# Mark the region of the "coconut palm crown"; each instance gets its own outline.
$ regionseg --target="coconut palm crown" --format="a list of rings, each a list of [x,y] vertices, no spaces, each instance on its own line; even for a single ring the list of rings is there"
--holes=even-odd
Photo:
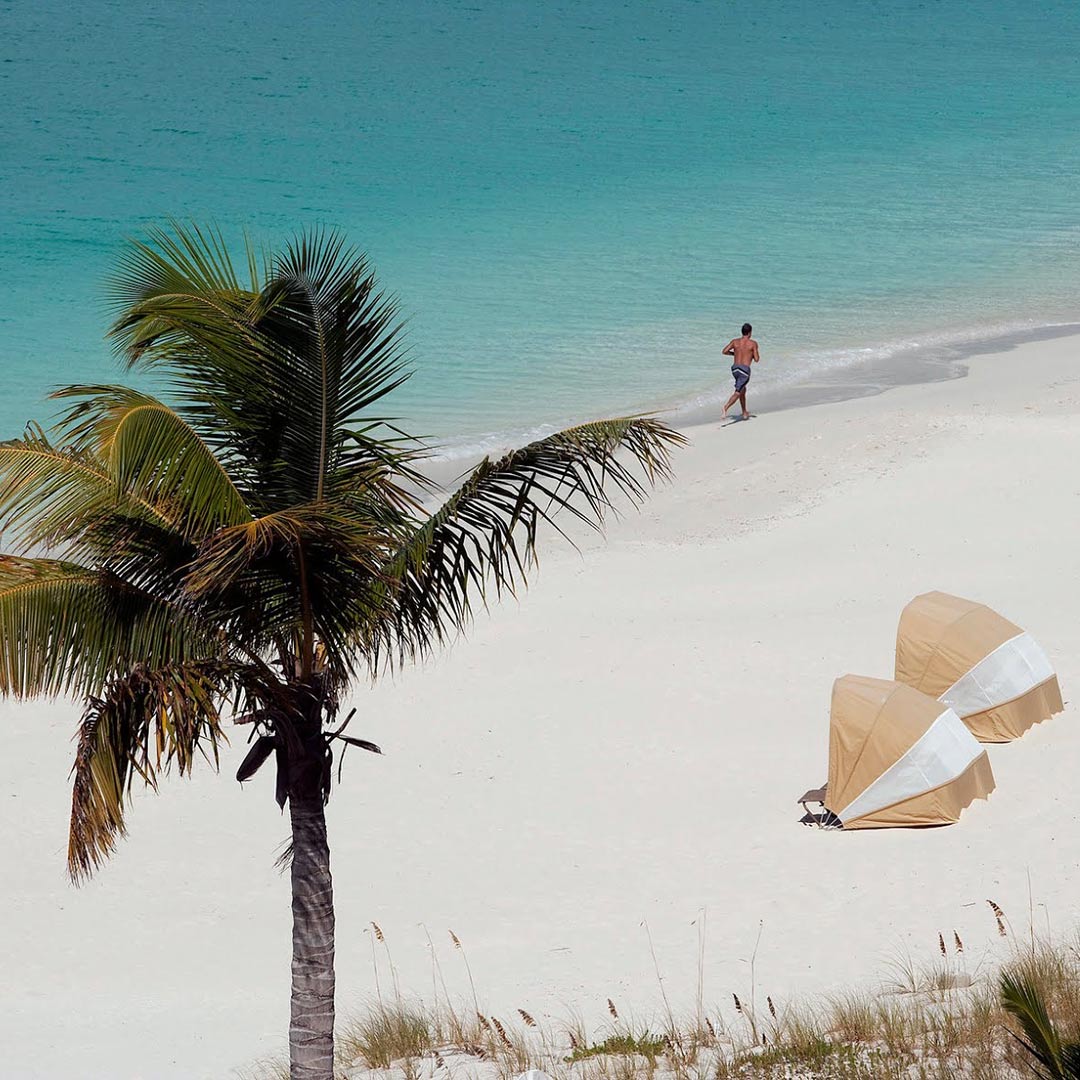
[[[125,831],[125,813],[133,782],[154,786],[169,769],[185,775],[201,757],[216,766],[227,720],[244,726],[252,745],[237,774],[243,780],[273,758],[277,803],[289,809],[292,836],[293,982],[290,1049],[293,1080],[331,1080],[333,1058],[334,918],[325,815],[334,758],[350,746],[379,749],[345,730],[338,706],[351,681],[424,656],[465,628],[478,605],[522,584],[534,564],[538,527],[561,511],[599,528],[615,494],[640,502],[652,482],[669,474],[669,454],[682,438],[656,418],[634,417],[584,424],[479,464],[448,496],[421,475],[424,446],[380,417],[382,401],[408,376],[393,299],[379,291],[368,261],[334,233],[302,233],[277,253],[260,256],[250,247],[240,273],[217,232],[175,224],[127,246],[111,289],[118,316],[109,334],[126,366],[151,373],[162,397],[119,385],[68,386],[55,394],[65,410],[49,434],[35,426],[0,448],[0,692],[17,698],[66,695],[85,702],[75,753],[68,859],[70,877],[80,882],[101,865]]]

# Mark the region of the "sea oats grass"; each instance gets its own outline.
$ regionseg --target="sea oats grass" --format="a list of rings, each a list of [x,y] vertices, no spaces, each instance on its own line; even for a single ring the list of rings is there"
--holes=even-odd
[[[601,990],[594,997],[592,1028],[579,1013],[552,1017],[524,1003],[495,1014],[483,1006],[471,971],[463,962],[464,1001],[454,1001],[436,966],[431,1003],[401,998],[385,937],[373,935],[386,955],[380,970],[390,969],[394,998],[377,997],[339,1026],[337,1080],[511,1080],[534,1068],[557,1080],[927,1080],[1021,1080],[1032,1075],[1027,1055],[1015,1036],[1021,1029],[1002,1003],[998,984],[1002,973],[1023,981],[1039,994],[1055,1024],[1069,1041],[1080,1035],[1080,941],[1036,934],[1030,918],[1024,937],[1016,938],[1004,910],[988,901],[992,922],[986,945],[963,940],[955,928],[933,933],[918,960],[905,953],[892,961],[879,984],[798,1001],[785,1000],[757,984],[751,968],[748,984],[728,988],[726,1005],[706,1005],[704,956],[698,955],[697,992],[683,1015],[654,987],[652,1020],[633,1019],[629,1008]],[[272,1059],[236,1075],[239,1080],[283,1080],[288,1070]],[[450,949],[464,960],[464,946],[452,933]],[[648,945],[659,980],[660,967],[650,939]]]
[[[421,1005],[376,1003],[360,1011],[336,1028],[336,1038],[339,1058],[350,1065],[358,1061],[372,1069],[387,1069],[396,1063],[407,1062],[430,1054],[437,1043],[437,1024]]]

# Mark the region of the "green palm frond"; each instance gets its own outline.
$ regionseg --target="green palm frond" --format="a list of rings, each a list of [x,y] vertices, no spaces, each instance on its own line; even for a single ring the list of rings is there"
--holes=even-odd
[[[148,228],[145,240],[131,240],[125,248],[117,270],[108,286],[108,298],[119,314],[110,331],[111,340],[128,365],[176,362],[182,366],[185,356],[195,370],[209,359],[207,353],[225,344],[236,363],[245,359],[240,345],[246,333],[263,275],[249,244],[246,251],[252,278],[244,285],[240,281],[220,231],[172,221],[169,228]]]
[[[514,592],[535,560],[538,525],[543,521],[555,526],[554,516],[563,511],[590,527],[600,528],[607,512],[613,509],[612,494],[617,491],[634,503],[646,494],[646,485],[670,476],[670,451],[684,442],[684,437],[653,417],[629,417],[578,426],[534,442],[495,461],[483,460],[445,504],[415,531],[388,566],[386,577],[393,582],[393,638],[399,657],[425,653],[471,619],[474,595],[486,604],[488,586]]]
[[[200,549],[188,568],[183,587],[185,594],[233,636],[253,650],[264,650],[276,642],[287,641],[301,659],[314,660],[298,643],[308,638],[310,651],[317,640],[337,684],[354,670],[356,658],[351,643],[367,582],[383,574],[388,544],[387,534],[357,515],[327,503],[298,507],[217,531]]]
[[[365,257],[346,248],[340,237],[318,231],[301,235],[271,262],[258,289],[240,289],[218,236],[175,224],[170,232],[156,231],[146,243],[132,244],[113,294],[124,310],[110,334],[130,363],[162,370],[171,377],[178,399],[177,410],[215,452],[255,512],[269,512],[322,498],[357,465],[366,466],[376,457],[395,467],[405,467],[418,450],[393,449],[392,443],[371,434],[371,419],[360,424],[362,414],[407,378],[394,302],[379,291]]]
[[[213,656],[218,642],[195,626],[184,612],[143,592],[108,571],[50,559],[23,559],[0,555],[0,693],[20,697],[67,694],[90,695],[99,693],[112,676],[135,665],[159,666],[194,656]]]
[[[146,230],[146,241],[129,241],[108,291],[109,300],[124,314],[146,299],[166,294],[180,286],[193,285],[201,295],[232,295],[245,291],[220,229],[169,219],[168,227],[152,226]],[[259,286],[255,252],[249,243],[244,244],[249,271],[248,291],[255,291]]]
[[[1067,1070],[1063,1058],[1063,1045],[1043,999],[1036,986],[1027,979],[1003,973],[1000,980],[1000,994],[1002,1005],[1019,1023],[1024,1034],[1014,1036],[1031,1056],[1036,1064],[1031,1067],[1036,1075],[1046,1080],[1075,1080],[1077,1073]]]
[[[273,294],[259,328],[276,342],[275,358],[288,362],[296,420],[283,432],[283,448],[295,471],[296,496],[301,500],[318,500],[324,497],[327,481],[340,463],[343,433],[354,420],[409,377],[398,342],[401,331],[393,301],[377,290],[375,277],[364,255],[350,248],[338,235],[318,231],[299,235],[275,261],[268,292]]]
[[[150,367],[164,370],[182,395],[209,404],[211,395],[200,384],[224,364],[230,377],[257,381],[264,357],[252,328],[260,312],[260,291],[266,275],[249,244],[246,249],[251,277],[245,285],[240,282],[220,232],[174,221],[167,228],[150,228],[144,241],[133,240],[126,246],[108,290],[110,300],[120,314],[110,329],[109,337],[129,367]]]
[[[19,439],[0,443],[0,531],[13,536],[21,551],[67,544],[119,510],[134,518],[145,518],[169,528],[173,520],[169,510],[137,496],[120,498],[114,480],[105,464],[91,455],[65,446],[54,446],[39,429],[31,428]]]
[[[124,810],[135,775],[154,788],[159,774],[173,767],[182,775],[190,773],[197,756],[204,755],[216,769],[220,744],[225,738],[220,725],[220,706],[233,689],[228,668],[216,663],[188,663],[149,669],[140,665],[109,683],[100,696],[91,696],[78,731],[76,758],[72,771],[73,787],[68,853],[68,873],[75,882],[86,880],[113,850],[117,839],[125,835]]]
[[[397,428],[390,419],[372,419],[352,427],[340,426],[338,434],[338,448],[332,472],[327,480],[326,495],[333,499],[336,494],[354,490],[358,484],[369,487],[368,477],[375,471],[391,478],[402,496],[394,501],[418,510],[417,496],[436,492],[439,486],[417,466],[431,455],[431,450],[419,439]]]
[[[247,244],[250,281],[242,286],[220,233],[173,221],[168,229],[149,229],[145,240],[129,242],[110,287],[110,298],[120,314],[109,330],[110,339],[129,367],[147,368],[163,373],[175,395],[177,410],[214,452],[250,502],[253,488],[266,487],[280,469],[280,434],[283,418],[290,413],[289,374],[273,361],[273,342],[258,331],[258,320],[263,316],[268,267]]]
[[[69,451],[101,461],[123,496],[169,508],[186,538],[202,537],[217,527],[251,520],[251,513],[224,466],[211,449],[175,410],[152,396],[121,386],[69,386],[53,394],[57,400],[75,400],[57,426]]]

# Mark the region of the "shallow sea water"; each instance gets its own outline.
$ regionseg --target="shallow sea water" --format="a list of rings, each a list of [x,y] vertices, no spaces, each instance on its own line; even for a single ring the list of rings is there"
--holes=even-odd
[[[417,373],[394,404],[413,429],[465,447],[588,416],[656,406],[706,405],[726,395],[729,378],[719,348],[748,318],[766,357],[754,385],[773,390],[845,365],[896,364],[1003,332],[1023,332],[1080,318],[1080,4],[996,0],[850,4],[847,0],[508,4],[395,2],[226,5],[23,2],[0,2],[0,239],[1,432],[15,434],[27,418],[48,416],[44,395],[57,383],[120,377],[102,337],[108,320],[102,289],[123,237],[169,215],[207,220],[271,243],[305,224],[338,226],[370,254],[386,287],[399,295]]]

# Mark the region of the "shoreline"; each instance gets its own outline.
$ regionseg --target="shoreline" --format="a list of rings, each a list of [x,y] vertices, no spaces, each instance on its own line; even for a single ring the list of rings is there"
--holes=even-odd
[[[897,353],[863,362],[855,361],[794,379],[789,383],[767,386],[758,393],[772,413],[875,396],[897,387],[930,384],[964,378],[969,374],[968,361],[1062,338],[1080,337],[1080,322],[1042,325],[1028,330],[1011,330],[983,338],[963,339],[951,344],[932,344],[921,352],[913,345],[910,365],[896,364]],[[721,407],[716,401],[696,406],[682,406],[673,411],[680,428],[691,428],[719,420]],[[718,397],[725,398],[730,390],[725,387]]]
[[[900,386],[932,384],[966,377],[968,361],[1030,345],[1080,335],[1080,320],[1018,328],[959,331],[924,346],[913,342],[894,342],[845,350],[851,359],[796,373],[790,380],[761,382],[756,369],[751,384],[752,399],[770,413],[874,396]],[[456,437],[443,441],[425,464],[430,475],[445,484],[482,458],[534,440],[584,420],[578,419],[539,423],[531,427]],[[731,392],[726,366],[718,363],[720,380],[715,387],[639,410],[643,414],[660,416],[682,431],[719,421],[723,403]],[[779,361],[763,360],[767,379],[770,368]],[[615,415],[601,410],[599,416]],[[867,359],[859,354],[874,354]]]
[[[795,797],[826,774],[830,682],[844,672],[888,676],[898,612],[914,594],[935,587],[985,601],[1034,634],[1056,666],[1067,703],[1080,683],[1080,583],[1072,572],[1080,506],[1072,463],[1080,451],[1080,336],[1061,336],[977,355],[961,380],[894,386],[889,393],[778,411],[754,424],[693,426],[673,483],[575,550],[551,538],[530,591],[479,616],[472,632],[431,663],[351,694],[357,734],[383,746],[384,757],[351,758],[329,808],[338,912],[338,979],[341,1016],[374,993],[371,922],[383,930],[403,994],[431,989],[430,929],[452,995],[469,1000],[469,981],[447,937],[452,929],[464,944],[486,1007],[561,1018],[574,1009],[593,1022],[611,996],[625,1017],[655,1008],[654,950],[673,1008],[696,1000],[699,912],[708,911],[703,990],[711,1004],[746,995],[754,956],[759,997],[807,1000],[842,988],[867,989],[891,957],[932,958],[939,933],[959,932],[974,963],[996,944],[988,897],[1015,920],[1066,931],[1079,920],[1080,813],[1072,796],[1080,743],[1075,704],[1010,745],[989,747],[998,789],[946,829],[824,833],[801,827]],[[8,808],[21,824],[0,837],[5,863],[19,868],[19,886],[0,898],[0,935],[10,971],[0,1026],[10,1068],[20,1076],[132,1077],[115,1069],[135,1030],[153,1038],[156,1078],[210,1079],[279,1049],[288,1014],[289,886],[272,865],[286,831],[264,776],[241,788],[230,778],[245,750],[241,734],[223,752],[221,776],[206,770],[136,798],[126,839],[92,883],[75,892],[62,877],[71,745],[79,708],[65,702],[4,705],[13,752],[0,767]],[[377,952],[385,992],[388,959]]]

